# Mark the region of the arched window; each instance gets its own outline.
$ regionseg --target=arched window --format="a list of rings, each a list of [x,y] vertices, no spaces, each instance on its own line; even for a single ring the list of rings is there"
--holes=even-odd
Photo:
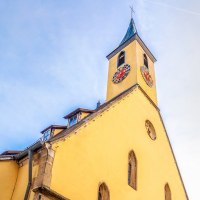
[[[145,65],[148,69],[148,59],[146,55],[147,54],[143,54],[144,58],[144,67]]]
[[[168,183],[166,184],[164,190],[165,188],[165,200],[171,200],[171,191],[169,186]]]
[[[136,157],[133,151],[130,151],[128,158],[128,182],[129,186],[130,186],[134,189],[136,190],[137,184],[137,162]]]
[[[110,197],[108,188],[106,184],[104,183],[102,183],[99,187],[98,196],[98,200],[110,200]]]
[[[118,57],[118,61],[117,66],[118,67],[124,63],[125,63],[125,52],[123,51],[121,52],[120,53]]]

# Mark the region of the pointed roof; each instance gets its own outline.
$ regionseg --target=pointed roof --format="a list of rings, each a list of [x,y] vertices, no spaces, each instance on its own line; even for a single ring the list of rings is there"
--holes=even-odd
[[[132,42],[132,41],[137,40],[138,43],[140,44],[144,51],[149,57],[152,61],[152,62],[156,62],[156,58],[154,56],[148,48],[140,37],[139,37],[136,27],[133,17],[132,17],[130,21],[129,26],[125,35],[123,39],[117,48],[112,51],[111,53],[106,56],[108,60],[110,59],[119,52]]]
[[[126,34],[121,42],[119,46],[126,42],[127,41],[137,33],[137,31],[133,18],[131,18],[131,20],[129,24],[129,26],[127,30]]]

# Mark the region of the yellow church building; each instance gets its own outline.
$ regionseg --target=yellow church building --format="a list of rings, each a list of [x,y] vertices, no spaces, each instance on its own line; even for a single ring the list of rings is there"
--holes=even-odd
[[[151,52],[139,36],[133,18],[131,20],[128,29],[120,45],[107,56],[109,63],[108,67],[107,98],[105,103],[97,106],[94,110],[79,108],[63,117],[67,120],[66,125],[51,125],[42,131],[43,137],[32,145],[22,151],[9,151],[3,152],[0,156],[0,200],[95,200],[187,200],[188,198],[162,118],[157,104],[156,83],[154,69],[155,58]]]

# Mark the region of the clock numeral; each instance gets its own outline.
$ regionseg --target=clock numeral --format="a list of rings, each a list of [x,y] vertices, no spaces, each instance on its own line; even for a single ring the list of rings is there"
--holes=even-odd
[[[112,82],[116,84],[119,83],[126,78],[129,73],[130,69],[130,65],[126,64],[122,67],[118,68],[117,73],[116,71],[113,77]]]

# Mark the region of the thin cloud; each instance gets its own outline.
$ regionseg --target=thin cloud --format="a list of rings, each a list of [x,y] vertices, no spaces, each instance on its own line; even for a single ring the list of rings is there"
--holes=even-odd
[[[197,15],[195,16],[200,16],[200,12],[196,12],[194,11],[181,8],[177,7],[167,4],[153,1],[149,0],[144,0],[144,1],[157,5],[170,8],[174,9],[178,11],[184,12],[188,14]]]

